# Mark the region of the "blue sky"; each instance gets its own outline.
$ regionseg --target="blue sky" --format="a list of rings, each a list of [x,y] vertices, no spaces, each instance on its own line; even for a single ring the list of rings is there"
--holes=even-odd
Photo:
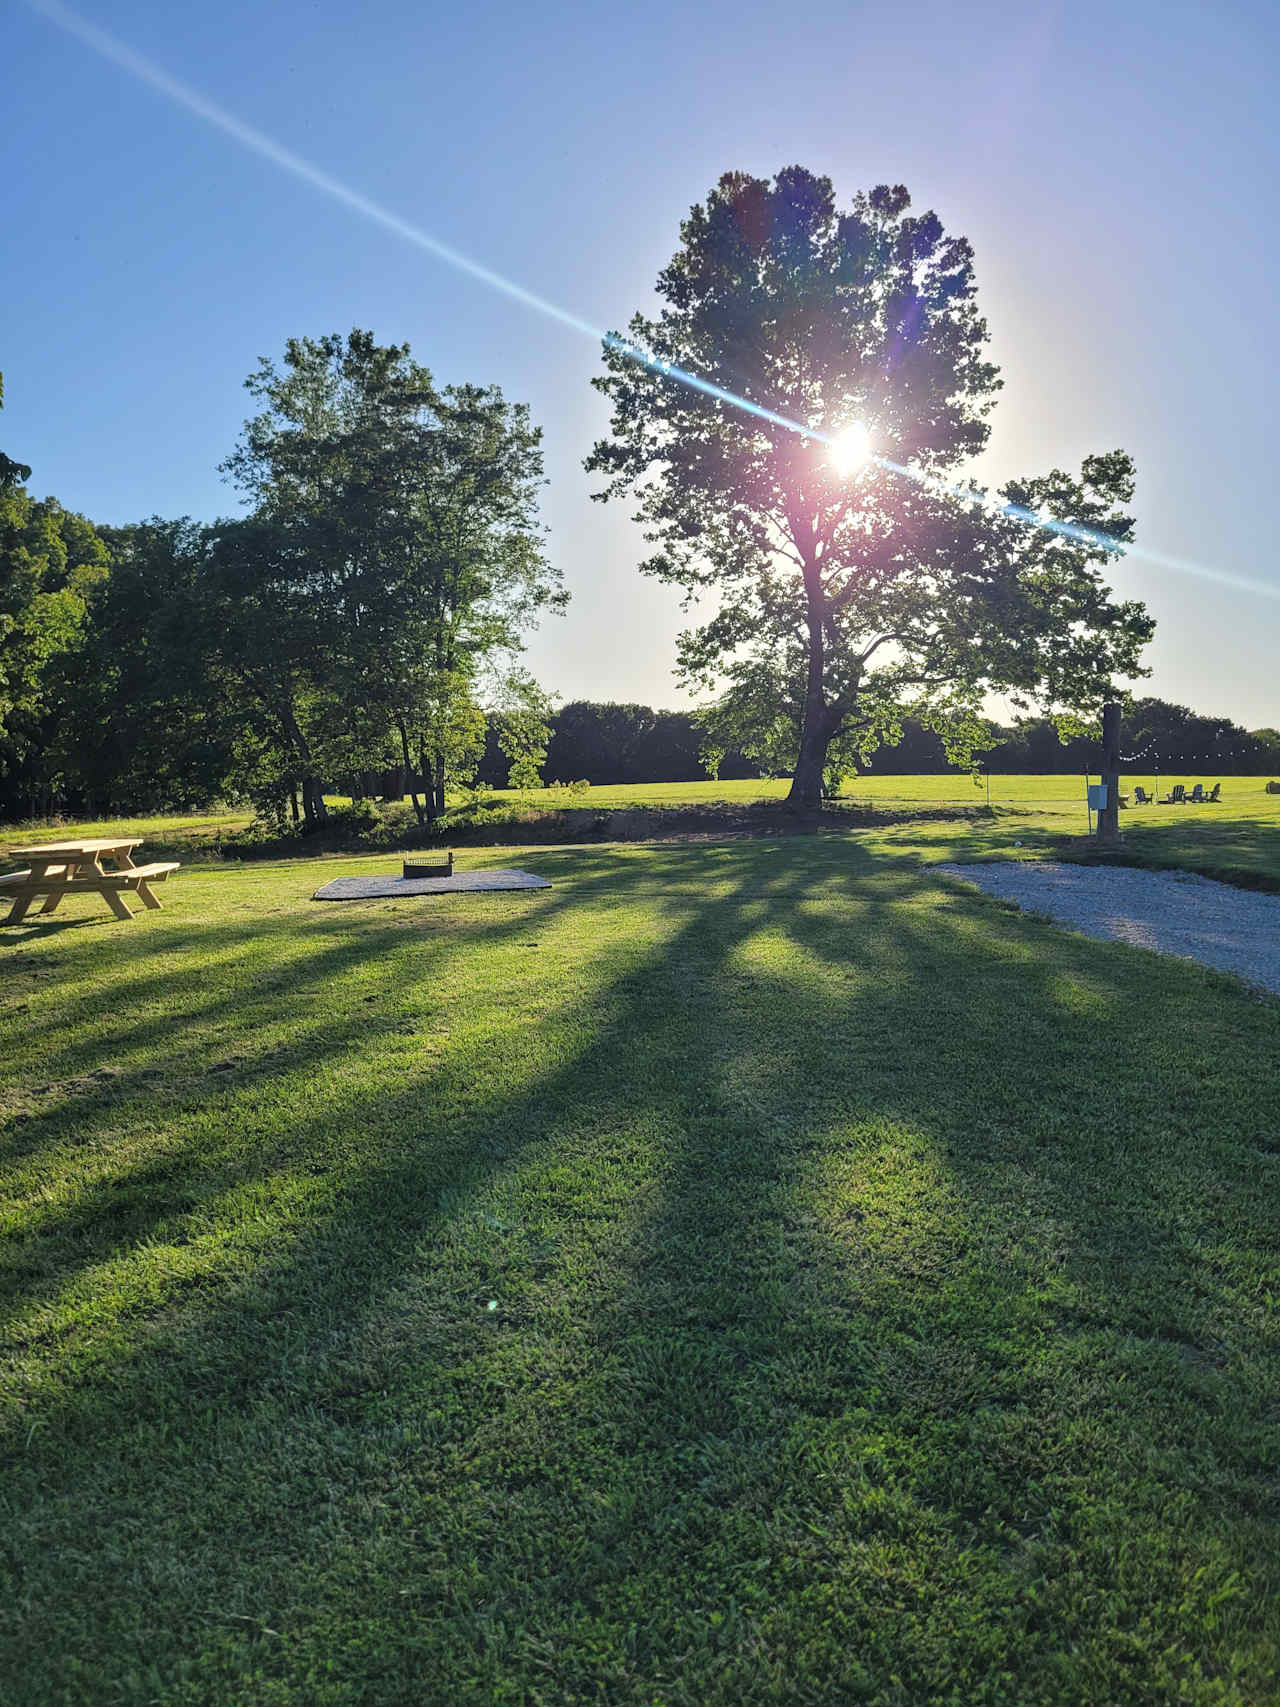
[[[1278,129],[1269,95],[1280,67],[1280,7],[1259,5],[1041,4],[767,5],[667,0],[599,5],[225,0],[196,8],[143,0],[85,0],[79,14],[352,189],[597,326],[619,327],[649,295],[685,212],[729,168],[769,173],[793,161],[830,174],[842,199],[879,181],[901,182],[976,246],[980,293],[1006,383],[981,477],[1031,473],[1121,444],[1137,457],[1139,541],[1209,573],[1183,574],[1134,558],[1116,572],[1117,586],[1148,601],[1159,622],[1149,691],[1254,725],[1279,725],[1280,562],[1274,547],[1280,323],[1276,314]],[[232,512],[237,500],[216,472],[249,409],[242,378],[290,336],[367,326],[383,341],[408,341],[441,381],[495,382],[530,405],[547,438],[546,520],[574,602],[531,642],[530,663],[560,695],[680,703],[670,672],[680,615],[675,595],[635,574],[643,543],[622,509],[592,505],[581,460],[605,423],[592,341],[466,276],[285,173],[102,58],[25,0],[6,0],[0,91],[7,141],[1,447],[34,467],[32,486],[101,521]],[[1274,596],[1227,586],[1213,573],[1264,582]]]

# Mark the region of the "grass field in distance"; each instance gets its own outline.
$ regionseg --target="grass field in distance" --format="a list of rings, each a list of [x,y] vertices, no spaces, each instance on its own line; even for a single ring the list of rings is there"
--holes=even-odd
[[[870,848],[926,860],[1045,857],[1062,851],[1064,838],[1083,838],[1087,833],[1083,778],[1068,776],[996,776],[991,779],[992,817],[985,818],[986,787],[976,787],[967,773],[936,776],[860,777],[846,783],[840,803],[901,815],[907,822],[856,832]],[[1267,777],[1222,778],[1223,797],[1215,806],[1133,806],[1121,816],[1127,857],[1144,864],[1192,870],[1237,881],[1280,888],[1280,795],[1266,794]],[[764,800],[781,802],[788,785],[783,780],[597,786],[573,793],[555,789],[522,793],[495,791],[494,800],[516,812],[649,810],[666,811],[716,804],[743,806]],[[17,867],[22,846],[73,835],[138,834],[151,846],[185,860],[217,858],[219,839],[245,827],[250,817],[246,808],[71,824],[0,828],[0,846],[19,850],[6,864]],[[1124,776],[1125,789],[1140,781],[1150,791],[1154,780],[1144,772]],[[1169,779],[1161,779],[1161,793],[1167,793]]]

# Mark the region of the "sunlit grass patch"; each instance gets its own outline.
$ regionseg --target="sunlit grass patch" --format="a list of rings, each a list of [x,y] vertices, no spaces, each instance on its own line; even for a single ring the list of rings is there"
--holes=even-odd
[[[1280,1388],[1277,1007],[1202,969],[1059,933],[843,838],[776,843],[521,849],[552,890],[324,906],[308,899],[334,860],[179,873],[161,912],[122,928],[70,902],[68,921],[0,934],[4,1523],[0,1528],[0,1675],[13,1702],[666,1702],[1246,1703],[1270,1698],[1279,1652],[1274,1423]],[[513,863],[496,848],[466,863]]]
[[[203,842],[214,843],[220,836],[245,828],[253,814],[248,808],[227,806],[187,813],[166,813],[93,820],[66,820],[61,818],[19,825],[0,826],[0,848],[40,845],[72,839],[101,837],[112,834],[135,836],[164,845],[170,844],[175,837],[193,847]]]

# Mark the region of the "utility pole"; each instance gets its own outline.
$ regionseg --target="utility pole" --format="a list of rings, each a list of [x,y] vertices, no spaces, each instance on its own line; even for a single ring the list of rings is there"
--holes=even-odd
[[[1102,727],[1102,756],[1101,779],[1106,790],[1105,803],[1099,810],[1097,832],[1098,842],[1113,843],[1120,841],[1118,818],[1119,805],[1121,708],[1116,703],[1103,706]]]

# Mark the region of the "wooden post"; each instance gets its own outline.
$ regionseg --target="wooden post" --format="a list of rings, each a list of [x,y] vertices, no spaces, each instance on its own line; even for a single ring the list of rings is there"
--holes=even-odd
[[[1110,704],[1103,706],[1102,733],[1103,754],[1102,758],[1101,779],[1106,788],[1106,805],[1099,810],[1097,835],[1100,842],[1118,842],[1120,838],[1118,818],[1119,805],[1121,709],[1119,705]]]

